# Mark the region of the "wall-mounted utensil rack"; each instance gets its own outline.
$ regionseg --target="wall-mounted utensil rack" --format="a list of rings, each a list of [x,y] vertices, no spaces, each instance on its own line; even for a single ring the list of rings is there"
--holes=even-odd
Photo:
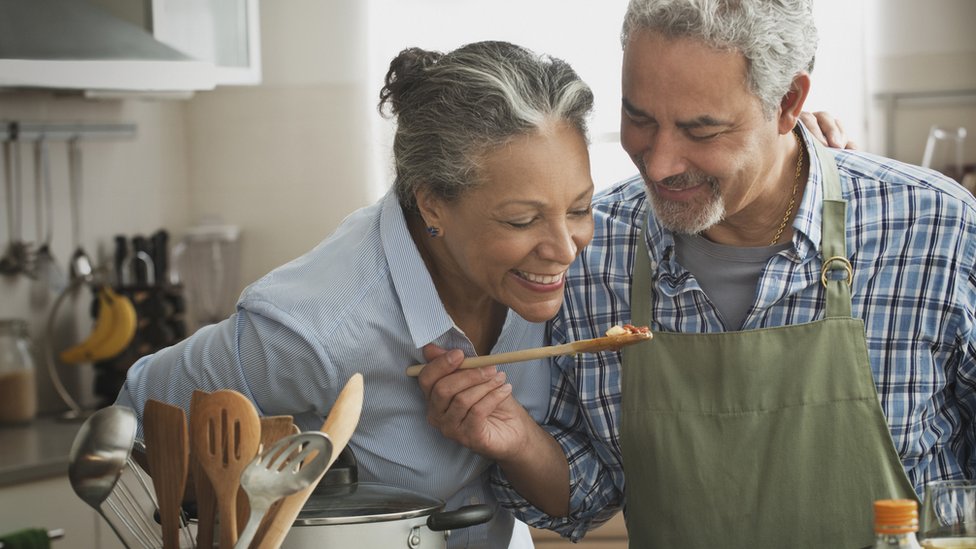
[[[21,198],[20,179],[20,148],[23,143],[37,147],[37,163],[34,177],[44,180],[49,172],[45,166],[47,154],[41,151],[51,142],[64,142],[68,149],[69,171],[69,185],[72,208],[72,235],[77,240],[79,232],[78,197],[81,193],[81,143],[88,141],[105,141],[133,139],[136,135],[136,124],[33,122],[0,120],[0,141],[3,145],[3,171],[7,210],[19,210]],[[57,369],[52,345],[55,319],[59,306],[66,297],[75,293],[81,286],[98,284],[89,259],[83,251],[79,242],[75,242],[71,266],[74,272],[68,285],[60,291],[48,315],[45,361],[53,385],[58,394],[69,408],[66,418],[82,418],[90,414],[72,396],[63,383]],[[22,241],[19,234],[20,214],[11,213],[9,243],[0,260],[0,275],[34,275],[32,255],[36,255],[27,242]],[[87,271],[75,269],[75,265],[87,265]],[[50,197],[49,184],[46,193]],[[40,203],[40,199],[35,198],[35,203]]]
[[[42,139],[56,141],[68,141],[74,139],[87,140],[91,139],[102,140],[130,139],[136,136],[136,125],[127,123],[119,124],[84,123],[59,123],[6,121],[0,123],[0,141],[10,141],[14,140],[31,141]]]
[[[21,177],[22,168],[21,150],[22,144],[33,144],[36,148],[35,177],[39,182],[48,177],[47,165],[47,147],[50,142],[62,141],[69,146],[69,161],[76,157],[79,171],[81,142],[91,140],[116,140],[133,138],[136,134],[136,124],[29,122],[11,120],[0,122],[0,141],[3,145],[3,168],[8,244],[0,259],[0,275],[7,276],[26,275],[33,278],[32,258],[35,253],[21,237],[20,229],[22,218],[20,207],[22,198]],[[72,192],[80,193],[80,187],[73,185]],[[40,191],[36,191],[35,197],[40,197]],[[78,233],[76,225],[73,235]]]

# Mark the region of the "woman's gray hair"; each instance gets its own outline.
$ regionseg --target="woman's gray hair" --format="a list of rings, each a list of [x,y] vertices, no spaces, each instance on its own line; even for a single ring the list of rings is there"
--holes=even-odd
[[[395,189],[401,205],[406,212],[417,212],[415,190],[426,187],[435,195],[449,201],[456,199],[467,189],[480,183],[479,164],[486,153],[518,136],[532,134],[555,122],[568,123],[586,137],[586,119],[592,109],[593,97],[591,90],[565,61],[549,56],[536,54],[525,48],[505,42],[488,41],[466,45],[446,54],[414,48],[404,50],[392,61],[380,94],[379,110],[383,114],[385,105],[398,120],[393,147],[396,174]]]
[[[740,51],[747,61],[747,82],[752,92],[760,99],[765,116],[772,116],[789,90],[794,77],[803,71],[812,72],[818,39],[813,17],[811,0],[630,0],[620,36],[624,48],[635,33],[641,30],[657,32],[671,38],[685,37],[700,40],[713,47]]]

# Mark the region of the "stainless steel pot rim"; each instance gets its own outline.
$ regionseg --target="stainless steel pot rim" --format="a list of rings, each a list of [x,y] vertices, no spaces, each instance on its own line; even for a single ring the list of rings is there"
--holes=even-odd
[[[294,526],[311,526],[332,525],[355,524],[384,522],[397,521],[421,517],[426,517],[439,510],[440,507],[435,507],[428,509],[419,509],[412,511],[407,511],[383,514],[351,516],[300,517],[294,522]]]
[[[439,499],[407,489],[375,482],[358,482],[347,485],[321,486],[315,490],[294,522],[295,525],[330,525],[387,522],[427,516],[444,509],[444,502]]]

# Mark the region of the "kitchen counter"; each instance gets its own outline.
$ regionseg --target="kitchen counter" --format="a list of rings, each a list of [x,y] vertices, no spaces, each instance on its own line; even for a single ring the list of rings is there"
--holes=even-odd
[[[82,425],[82,421],[67,421],[54,417],[39,417],[29,424],[0,426],[0,481],[0,487],[8,486],[61,475],[66,475],[70,450],[76,434]]]

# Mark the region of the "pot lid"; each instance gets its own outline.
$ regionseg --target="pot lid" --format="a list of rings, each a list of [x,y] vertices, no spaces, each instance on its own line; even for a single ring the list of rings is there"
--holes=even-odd
[[[405,489],[377,483],[359,482],[350,485],[320,486],[310,496],[295,522],[294,526],[331,525],[391,521],[430,515],[442,509],[444,504],[441,500]]]

